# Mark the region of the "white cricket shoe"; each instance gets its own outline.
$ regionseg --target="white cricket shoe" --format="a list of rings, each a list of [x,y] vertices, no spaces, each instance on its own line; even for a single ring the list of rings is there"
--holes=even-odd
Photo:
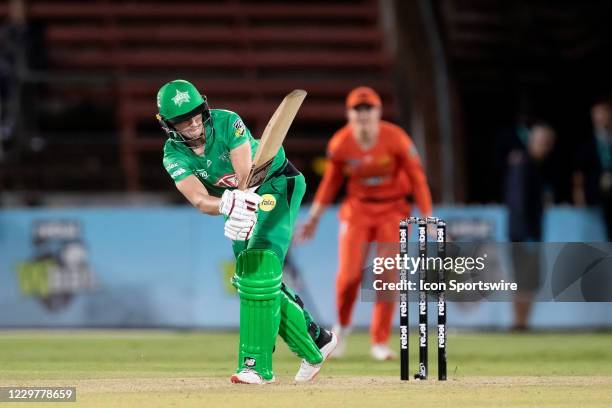
[[[321,354],[323,355],[323,359],[321,363],[317,364],[311,364],[303,359],[301,363],[300,367],[294,379],[297,382],[306,382],[310,381],[314,379],[321,369],[323,364],[327,359],[329,355],[333,352],[336,347],[338,343],[338,338],[334,332],[330,332],[331,336],[328,342],[320,348]]]
[[[335,324],[332,330],[337,336],[338,340],[337,341],[338,343],[335,349],[330,356],[333,358],[340,358],[344,356],[346,352],[347,344],[347,338],[351,331],[351,329],[347,326],[340,326],[339,324]]]
[[[244,384],[253,384],[260,385],[272,383],[276,380],[273,376],[271,380],[265,380],[259,373],[254,370],[250,369],[244,369],[239,372],[232,375],[231,378],[231,383]]]
[[[371,355],[375,360],[380,361],[392,360],[396,358],[396,353],[387,346],[389,345],[380,343],[378,344],[373,344],[371,347]]]

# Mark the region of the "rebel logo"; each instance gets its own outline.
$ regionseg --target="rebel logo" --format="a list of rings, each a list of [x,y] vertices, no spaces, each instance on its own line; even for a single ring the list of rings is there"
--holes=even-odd
[[[403,293],[400,297],[400,301],[399,305],[400,311],[400,316],[403,317],[407,317],[407,311],[408,311],[406,299],[406,295],[404,294]]]
[[[403,350],[407,350],[408,348],[408,328],[405,326],[400,326],[400,339],[401,349]]]
[[[423,315],[426,313],[427,309],[427,305],[426,300],[423,300],[419,301],[419,314]]]
[[[438,347],[440,348],[444,348],[445,346],[445,338],[446,340],[445,331],[445,327],[443,324],[439,324],[441,325],[438,325]]]
[[[427,333],[426,335],[427,329],[427,325],[425,324],[419,324],[419,343],[420,347],[424,347],[426,345],[427,341]]]
[[[438,316],[444,316],[445,314],[445,302],[446,301],[442,300],[438,302]]]

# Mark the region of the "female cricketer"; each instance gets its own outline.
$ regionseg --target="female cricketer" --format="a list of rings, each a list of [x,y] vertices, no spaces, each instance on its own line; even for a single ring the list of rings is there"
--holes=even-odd
[[[379,250],[392,242],[397,242],[399,221],[409,216],[412,200],[417,203],[422,216],[431,216],[431,194],[416,149],[409,136],[398,126],[381,120],[382,106],[380,97],[372,88],[358,87],[350,92],[346,101],[348,123],[334,135],[328,144],[328,165],[314,199],[308,219],[301,227],[298,236],[299,241],[309,239],[315,234],[319,219],[325,209],[334,199],[345,177],[347,177],[347,195],[340,208],[339,268],[336,281],[336,297],[338,321],[333,331],[338,335],[339,343],[333,355],[338,358],[344,353],[354,305],[362,277],[366,253],[371,243],[380,243]],[[371,326],[372,357],[377,360],[393,359],[394,353],[387,345],[391,330],[394,300],[380,297],[375,304]]]
[[[210,109],[204,96],[187,80],[174,80],[162,86],[157,95],[158,119],[168,138],[164,146],[163,165],[178,189],[196,209],[206,214],[225,216],[225,235],[232,240],[232,245],[237,261],[233,284],[237,289],[240,300],[240,334],[237,371],[230,377],[233,383],[262,384],[274,382],[272,359],[277,334],[281,336],[293,352],[303,359],[295,380],[299,382],[309,381],[318,373],[325,359],[335,347],[337,340],[334,334],[318,326],[304,308],[300,298],[282,282],[282,267],[291,239],[296,216],[306,187],[304,177],[286,158],[282,147],[276,156],[268,176],[255,192],[244,192],[236,188],[248,176],[258,143],[236,113],[220,109]]]

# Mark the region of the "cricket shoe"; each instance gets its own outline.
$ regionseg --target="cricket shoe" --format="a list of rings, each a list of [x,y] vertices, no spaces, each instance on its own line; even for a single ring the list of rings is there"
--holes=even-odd
[[[335,349],[330,356],[333,358],[340,358],[344,356],[346,352],[347,344],[347,338],[351,331],[350,327],[346,326],[341,326],[337,324],[333,327],[332,331],[336,334],[338,339],[338,343]]]
[[[337,346],[338,342],[338,338],[335,333],[322,329],[323,330],[320,336],[320,340],[317,341],[321,353],[323,357],[322,363],[312,364],[303,359],[299,369],[294,379],[297,382],[307,382],[314,379],[321,369],[324,363]]]
[[[231,376],[231,382],[238,384],[253,384],[260,385],[272,383],[276,380],[273,376],[271,380],[265,380],[259,373],[254,370],[250,369],[242,369],[240,372],[236,373]]]
[[[373,344],[371,348],[371,354],[372,358],[378,361],[383,361],[392,360],[396,358],[396,353],[392,350],[391,350],[387,344],[380,343],[378,344]]]

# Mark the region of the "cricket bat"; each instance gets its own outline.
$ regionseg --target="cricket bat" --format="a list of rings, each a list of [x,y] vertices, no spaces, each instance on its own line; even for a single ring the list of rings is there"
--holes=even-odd
[[[288,131],[299,109],[307,94],[305,90],[292,90],[283,100],[272,116],[265,128],[255,155],[253,161],[252,167],[244,185],[240,189],[246,189],[261,185],[267,176],[272,164],[274,158],[282,145]]]

